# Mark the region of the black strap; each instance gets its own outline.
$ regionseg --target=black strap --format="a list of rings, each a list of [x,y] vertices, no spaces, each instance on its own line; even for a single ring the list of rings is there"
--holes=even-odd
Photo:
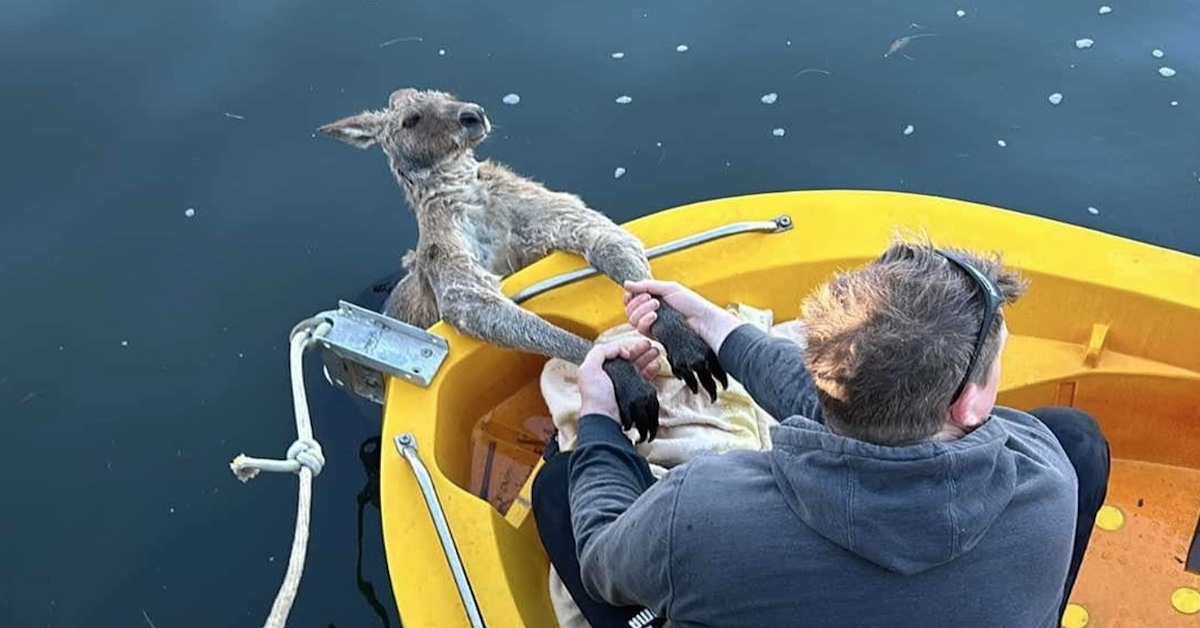
[[[1185,570],[1195,574],[1200,574],[1200,515],[1198,515],[1196,527],[1194,531],[1189,550],[1185,564]]]

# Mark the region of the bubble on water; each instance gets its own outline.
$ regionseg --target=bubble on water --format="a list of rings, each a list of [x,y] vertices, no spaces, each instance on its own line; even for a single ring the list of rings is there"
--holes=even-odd
[[[610,55],[614,59],[622,59],[626,56],[624,52],[615,52]]]
[[[441,56],[445,56],[446,54],[446,50],[444,49],[439,49],[438,51],[438,55]]]
[[[1163,66],[1165,67],[1160,67],[1158,71],[1161,76],[1166,77],[1172,77],[1176,74],[1175,70],[1169,67]]]
[[[956,16],[960,18],[964,17],[966,14],[965,10],[960,9],[956,11]]]
[[[1152,52],[1152,56],[1156,58],[1162,58],[1165,54],[1162,50],[1158,49],[1154,49]]]
[[[685,44],[681,44],[676,47],[676,51],[679,52],[685,52],[689,50],[689,46]]]
[[[773,92],[764,95],[760,98],[761,102],[765,104],[772,104],[776,102],[778,98],[778,94]]]
[[[626,173],[626,169],[623,167],[617,167],[614,172],[614,179],[618,179]]]
[[[628,104],[632,102],[632,98],[627,95],[622,95],[615,99],[616,104]]]
[[[515,93],[511,93],[506,95],[502,98],[502,103],[509,105],[517,105],[520,101],[520,96]]]
[[[127,347],[129,344],[130,343],[126,340],[122,340],[120,344],[122,345],[120,346]]]
[[[188,207],[184,212],[185,217],[189,218],[194,217],[196,212],[195,212],[194,208]]]
[[[1093,215],[1097,215],[1099,214],[1099,210],[1094,207],[1090,206],[1086,208],[1088,212]]]
[[[782,137],[786,134],[786,130],[783,128],[776,128],[772,130],[772,135],[776,137]]]
[[[1106,5],[1100,7],[1098,12],[1102,15],[1107,14],[1112,12],[1112,8]]]
[[[1002,147],[1006,147],[1007,145],[1006,141],[1004,140],[998,140],[997,142],[998,146]]]
[[[1178,106],[1178,101],[1171,101],[1170,104],[1172,106]]]
[[[1063,99],[1063,95],[1060,93],[1054,93],[1049,95],[1048,99],[1051,104],[1056,105],[1060,104]]]
[[[1092,47],[1094,44],[1094,40],[1087,38],[1084,38],[1075,40],[1075,44],[1078,49],[1084,49]]]
[[[914,131],[915,130],[914,126],[910,124],[905,127],[903,131],[903,134],[907,136],[907,135],[911,135]]]

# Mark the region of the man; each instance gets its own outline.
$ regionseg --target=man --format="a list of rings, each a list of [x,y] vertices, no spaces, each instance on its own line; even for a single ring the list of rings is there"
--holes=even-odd
[[[773,432],[771,452],[740,451],[694,458],[656,481],[621,429],[610,382],[600,368],[604,360],[623,354],[652,377],[656,355],[646,341],[630,347],[597,346],[580,367],[581,408],[576,450],[549,459],[533,486],[535,515],[550,558],[593,627],[621,626],[645,607],[677,626],[984,626],[1057,627],[1107,484],[1109,450],[1094,421],[1081,411],[1059,407],[1026,413],[994,405],[1000,381],[1000,357],[1008,334],[1001,305],[1015,302],[1026,288],[1019,276],[992,259],[898,241],[870,265],[835,277],[803,301],[806,347],[767,335],[681,285],[652,281],[627,284],[626,309],[631,325],[648,335],[659,297],[677,309],[718,354],[722,366],[766,411],[783,421]]]

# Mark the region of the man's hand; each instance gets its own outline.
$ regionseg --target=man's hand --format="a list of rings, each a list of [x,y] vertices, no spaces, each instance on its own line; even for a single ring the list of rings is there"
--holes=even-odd
[[[578,380],[581,397],[580,416],[596,413],[605,415],[620,423],[622,419],[616,399],[613,382],[603,368],[604,364],[607,360],[622,358],[632,363],[641,377],[647,380],[653,379],[659,373],[658,352],[648,340],[641,340],[634,342],[596,344],[588,353],[580,366]]]
[[[711,302],[692,290],[678,283],[650,279],[634,282],[624,282],[626,291],[623,298],[629,323],[641,334],[652,338],[651,327],[658,318],[659,299],[683,315],[687,323],[714,351],[718,351],[726,336],[744,322],[731,313]]]

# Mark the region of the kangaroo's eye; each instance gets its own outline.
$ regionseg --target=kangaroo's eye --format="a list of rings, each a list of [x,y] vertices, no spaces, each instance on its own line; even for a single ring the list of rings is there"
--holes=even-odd
[[[417,125],[420,122],[421,118],[420,114],[413,114],[403,119],[402,123],[402,127],[406,129],[410,129]]]

